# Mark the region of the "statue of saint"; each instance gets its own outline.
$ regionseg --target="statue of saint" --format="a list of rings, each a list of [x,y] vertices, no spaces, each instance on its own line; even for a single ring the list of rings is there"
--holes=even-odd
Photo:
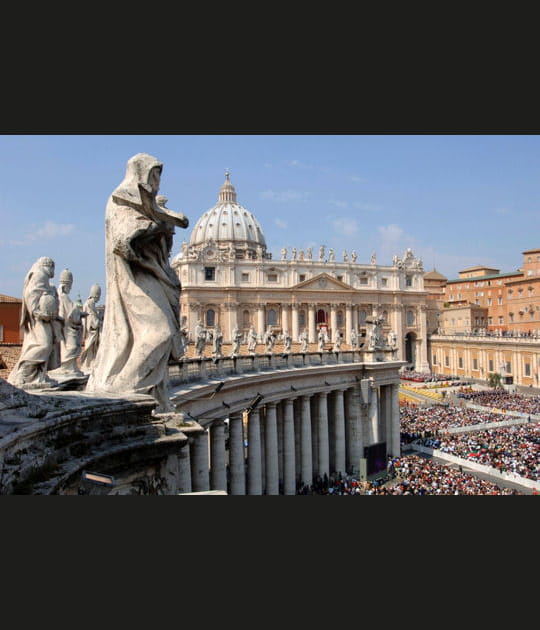
[[[356,330],[353,328],[351,331],[351,347],[353,350],[357,349],[358,339]]]
[[[83,370],[88,372],[97,354],[102,326],[102,317],[96,306],[100,299],[101,295],[101,288],[99,284],[94,284],[91,288],[88,297],[83,306],[83,312],[87,313],[87,317],[83,318],[83,335],[84,347],[80,355],[80,365]]]
[[[323,328],[320,328],[318,334],[318,350],[319,352],[323,352],[325,348],[326,340],[326,336],[325,332]]]
[[[238,327],[239,326],[235,326],[232,332],[232,351],[230,357],[237,357],[240,353],[240,349],[241,341],[243,336]]]
[[[152,395],[157,401],[156,412],[173,410],[168,393],[168,363],[170,359],[177,360],[183,356],[179,322],[179,303],[181,284],[169,262],[170,250],[175,227],[187,228],[190,222],[184,215],[167,209],[162,198],[157,201],[163,165],[156,157],[141,152],[128,159],[124,178],[107,200],[105,224],[106,262],[106,306],[101,340],[86,388],[90,392],[136,393]]]
[[[265,334],[264,341],[266,345],[265,351],[268,353],[272,352],[274,348],[276,340],[276,337],[271,325],[269,325]]]
[[[323,261],[324,260],[325,246],[323,245],[321,245],[319,249],[319,261]]]
[[[305,353],[308,351],[308,341],[309,341],[307,329],[306,331],[305,327],[299,337],[299,339],[301,343],[301,347],[300,352]]]
[[[287,255],[287,248],[283,247],[282,249],[281,247],[281,260],[285,260]]]
[[[198,320],[195,330],[195,353],[197,358],[203,357],[206,343],[207,339],[207,332],[203,325],[202,321]]]
[[[357,259],[357,255],[356,251],[353,250],[351,254],[351,262],[355,263]]]
[[[307,256],[307,260],[311,261],[313,257],[312,248],[313,247],[308,247],[306,251]]]
[[[32,266],[26,275],[23,286],[22,302],[20,324],[23,334],[23,342],[19,358],[8,377],[8,382],[17,387],[24,389],[31,389],[50,388],[56,386],[57,382],[49,377],[47,372],[59,367],[59,353],[55,354],[53,349],[59,344],[62,337],[63,320],[59,315],[59,305],[55,287],[49,283],[54,274],[55,266],[53,259],[41,257]]]
[[[284,352],[289,353],[290,353],[291,350],[292,338],[287,330],[285,331],[284,332],[283,338],[284,346]]]
[[[335,260],[335,255],[334,250],[332,247],[329,251],[329,262],[334,262]]]
[[[223,357],[222,352],[223,334],[219,325],[216,323],[214,327],[213,340],[213,354],[214,358],[219,358]]]
[[[256,349],[257,341],[257,334],[255,330],[253,325],[251,325],[248,334],[248,352],[253,353],[255,353]]]

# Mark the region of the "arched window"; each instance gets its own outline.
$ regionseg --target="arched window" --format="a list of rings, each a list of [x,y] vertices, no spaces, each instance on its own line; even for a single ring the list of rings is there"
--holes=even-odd
[[[215,311],[212,309],[208,309],[206,313],[206,325],[207,327],[211,327],[215,325]]]
[[[367,315],[366,311],[362,309],[362,310],[359,311],[359,316],[360,324],[365,324],[366,322]]]
[[[407,325],[410,326],[414,325],[415,321],[415,319],[414,312],[410,310],[408,311],[407,312]]]
[[[305,327],[306,323],[306,321],[305,310],[300,310],[298,314],[298,319],[299,327],[301,328]]]
[[[323,309],[319,309],[317,312],[317,323],[326,323],[327,319],[326,318],[326,314],[324,310]]]
[[[383,324],[388,322],[388,313],[385,309],[382,313]]]
[[[250,314],[249,310],[244,310],[243,313],[243,326],[245,327],[249,327],[250,323]]]
[[[276,312],[274,309],[269,309],[267,317],[267,324],[270,325],[276,325],[277,321]]]

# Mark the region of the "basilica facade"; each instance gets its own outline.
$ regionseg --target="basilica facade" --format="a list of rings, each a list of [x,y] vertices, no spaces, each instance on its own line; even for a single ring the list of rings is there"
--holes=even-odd
[[[416,371],[429,371],[427,348],[428,332],[426,318],[428,295],[424,287],[422,262],[409,248],[401,258],[396,253],[390,265],[378,264],[374,253],[368,263],[358,262],[356,252],[341,252],[340,261],[334,251],[321,246],[317,251],[281,248],[281,259],[275,260],[268,250],[262,226],[253,213],[238,203],[236,191],[227,172],[225,182],[220,188],[217,203],[204,212],[194,225],[189,238],[170,262],[182,285],[180,314],[193,340],[198,323],[210,330],[219,325],[225,342],[230,341],[235,327],[246,336],[252,325],[260,339],[270,327],[277,336],[288,333],[296,343],[303,332],[307,332],[310,345],[316,343],[321,329],[331,343],[339,334],[343,340],[342,349],[362,347],[369,321],[377,317],[382,323],[382,331],[385,338],[391,333],[397,341],[396,359],[406,361]]]

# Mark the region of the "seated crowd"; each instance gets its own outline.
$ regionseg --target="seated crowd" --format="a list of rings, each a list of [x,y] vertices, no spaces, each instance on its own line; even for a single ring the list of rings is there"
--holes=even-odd
[[[509,411],[514,411],[531,414],[540,414],[540,396],[525,396],[521,394],[506,391],[503,389],[494,389],[496,390],[481,391],[466,393],[459,393],[459,397],[478,405],[492,407]]]

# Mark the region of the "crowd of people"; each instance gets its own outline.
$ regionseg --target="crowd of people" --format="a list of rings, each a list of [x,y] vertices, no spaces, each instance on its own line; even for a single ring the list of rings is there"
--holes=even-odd
[[[478,391],[467,393],[458,393],[459,397],[481,406],[485,406],[512,411],[530,414],[540,414],[540,396],[526,396],[518,393],[510,392],[500,388],[493,390]]]
[[[528,479],[540,480],[540,425],[536,423],[526,423],[527,424],[499,427],[474,432],[451,434],[435,438],[427,437],[422,441],[426,445],[449,454],[491,467],[501,472],[514,473]]]
[[[429,382],[454,381],[459,381],[461,377],[454,375],[430,374],[417,372],[410,370],[404,370],[400,372],[400,379],[409,381],[420,382]]]

